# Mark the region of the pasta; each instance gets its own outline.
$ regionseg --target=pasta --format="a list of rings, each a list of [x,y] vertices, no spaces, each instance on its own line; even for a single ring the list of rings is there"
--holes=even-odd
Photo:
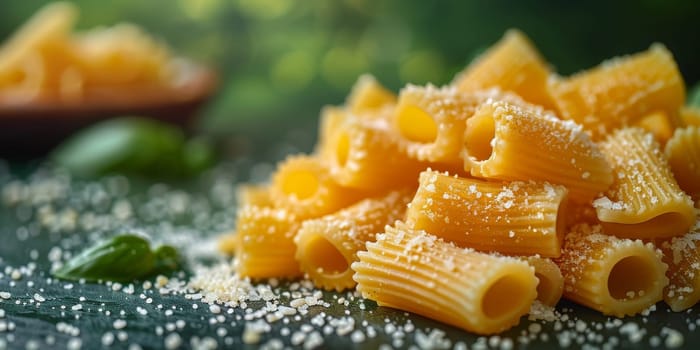
[[[615,181],[603,197],[596,199],[593,204],[605,233],[627,238],[658,238],[671,237],[684,234],[695,221],[693,202],[679,187],[658,144],[651,135],[638,128],[625,128],[617,131],[601,144],[601,148],[613,166]]]
[[[244,184],[238,186],[236,194],[237,196],[237,202],[240,207],[251,205],[259,207],[273,207],[272,198],[271,200],[269,185],[262,185]]]
[[[664,112],[659,111],[648,114],[637,122],[636,126],[640,127],[648,132],[652,133],[656,139],[661,145],[665,145],[666,143],[671,137],[674,131],[674,124]],[[678,121],[677,124],[681,124],[683,122]]]
[[[467,67],[465,71],[457,75],[453,83],[460,91],[471,92],[482,90],[486,88],[497,87],[506,91],[511,91],[519,95],[526,101],[544,106],[546,108],[552,108],[553,104],[547,90],[547,82],[550,72],[548,66],[532,43],[524,34],[517,30],[509,30],[502,39]]]
[[[273,174],[270,195],[275,206],[287,210],[301,220],[311,218],[319,217],[336,211],[361,199],[364,195],[360,191],[342,186],[335,182],[330,173],[329,169],[317,159],[313,157],[299,155],[289,157],[279,165],[277,171]]]
[[[664,300],[670,307],[674,311],[679,312],[687,309],[695,305],[700,299],[700,221],[697,221],[694,229],[685,235],[661,242],[659,246],[663,253],[663,260],[668,266],[667,275],[669,279],[669,283],[664,292]]]
[[[602,233],[600,226],[590,226],[585,224],[574,227],[570,233],[566,235],[561,257],[555,259],[564,277],[564,297],[578,303],[599,311],[607,315],[622,317],[639,313],[662,299],[664,286],[669,282],[665,275],[668,266],[662,262],[662,254],[650,243],[645,244],[639,240],[622,239]]]
[[[366,74],[359,77],[352,89],[346,101],[346,106],[349,112],[353,114],[361,114],[378,110],[387,105],[392,105],[396,103],[396,95],[384,87],[371,75]]]
[[[694,107],[683,107],[680,111],[680,118],[683,125],[690,126],[700,126],[700,108]]]
[[[422,231],[412,230],[398,221],[394,227],[386,226],[385,233],[377,235],[377,241],[367,243],[367,251],[358,253],[359,261],[352,264],[358,289],[364,297],[377,301],[380,306],[386,306],[416,313],[480,334],[489,334],[503,331],[518,323],[520,317],[526,313],[536,296],[537,281],[533,269],[524,262],[514,258],[494,256],[456,247]]]
[[[465,170],[471,170],[472,176],[503,180],[536,180],[547,181],[565,186],[569,189],[572,200],[585,203],[593,199],[599,192],[606,190],[612,181],[612,175],[610,166],[598,148],[582,130],[575,123],[561,121],[541,110],[524,106],[519,106],[502,101],[484,103],[466,123],[463,152]]]
[[[154,94],[174,91],[192,71],[183,59],[173,58],[166,45],[150,37],[139,28],[130,24],[120,24],[107,28],[99,28],[77,34],[71,33],[79,11],[75,6],[66,2],[56,2],[47,5],[39,11],[16,32],[0,50],[0,100],[8,103],[45,102],[75,104],[95,100],[119,105],[114,98],[126,96],[127,101],[143,99]]]
[[[322,145],[321,153],[328,165],[333,179],[341,185],[368,191],[380,192],[403,187],[415,187],[417,183],[416,179],[421,170],[426,168],[426,164],[413,159],[399,149],[398,141],[392,133],[386,120],[380,119],[369,121],[355,118],[351,118],[339,128],[326,145]]]
[[[504,254],[523,255],[539,254],[544,257],[555,257],[560,255],[561,241],[565,224],[564,219],[567,191],[564,187],[542,183],[528,182],[498,183],[469,178],[459,178],[429,170],[420,173],[420,182],[418,190],[406,213],[406,222],[413,229],[427,231],[457,245],[487,252],[496,251]]]
[[[521,258],[534,268],[536,278],[538,279],[537,292],[537,298],[542,304],[550,306],[555,306],[562,297],[564,286],[564,280],[561,272],[559,268],[551,259],[538,256],[530,256]]]
[[[452,165],[456,168],[460,166],[460,150],[466,119],[470,117],[481,102],[493,97],[497,97],[502,94],[497,90],[492,90],[475,94],[467,94],[461,93],[453,87],[445,87],[439,88],[432,85],[421,87],[410,84],[400,91],[398,103],[392,117],[392,127],[399,136],[403,147],[410,156],[418,160]],[[516,96],[507,98],[518,99]]]
[[[245,206],[237,210],[235,250],[235,268],[241,276],[255,278],[263,278],[282,277],[291,278],[301,276],[299,266],[294,257],[295,249],[293,238],[299,227],[299,223],[293,215],[284,210],[265,207]]]
[[[673,121],[685,99],[685,90],[683,80],[671,53],[663,45],[654,44],[646,51],[635,55],[609,60],[595,68],[564,79],[551,79],[550,90],[560,116],[565,119],[573,120],[582,125],[587,130],[591,131],[596,139],[601,138],[618,128],[631,125],[651,112],[660,111],[666,113]]]
[[[354,272],[350,268],[350,264],[357,260],[357,252],[365,249],[365,242],[374,240],[376,233],[381,232],[385,226],[403,218],[406,209],[406,205],[410,200],[413,193],[409,191],[394,191],[383,197],[366,199],[337,212],[318,219],[304,221],[295,238],[296,248],[296,257],[302,269],[316,285],[326,289],[339,291],[356,286],[352,276]]]
[[[700,115],[694,107],[683,107],[685,87],[671,54],[661,45],[654,45],[645,52],[608,61],[592,69],[567,78],[555,76],[530,41],[519,31],[511,31],[445,87],[406,85],[397,96],[368,74],[359,78],[342,106],[327,106],[321,111],[318,140],[312,156],[291,156],[279,164],[269,184],[240,187],[237,234],[226,236],[220,243],[223,252],[235,251],[241,275],[259,278],[304,276],[321,289],[340,292],[353,288],[379,305],[412,312],[479,334],[491,334],[509,329],[532,307],[534,318],[543,304],[554,308],[562,297],[609,315],[621,317],[642,313],[663,298],[674,311],[686,310],[700,301],[700,253],[697,209],[700,202]]]
[[[696,200],[700,198],[700,126],[692,126],[680,129],[676,129],[672,137],[665,146],[664,152],[674,176],[678,183],[679,187]]]

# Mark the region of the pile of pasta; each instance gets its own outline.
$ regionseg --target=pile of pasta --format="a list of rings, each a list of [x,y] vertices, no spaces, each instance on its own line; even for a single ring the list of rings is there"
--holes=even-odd
[[[385,306],[413,312],[480,334],[498,333],[516,325],[535,300],[552,307],[563,297],[606,314],[620,317],[637,314],[663,299],[675,311],[685,310],[700,300],[700,229],[694,200],[700,198],[700,120],[697,111],[684,107],[685,86],[672,55],[658,43],[642,53],[610,60],[570,77],[557,76],[522,32],[512,30],[444,87],[406,85],[396,96],[369,75],[361,76],[343,106],[326,106],[321,113],[318,144],[311,155],[292,155],[278,165],[269,183],[243,185],[240,189],[236,231],[222,239],[221,248],[234,254],[236,272],[254,279],[307,277],[321,289],[341,291],[356,288],[363,296]]]
[[[79,12],[73,4],[65,2],[54,2],[42,8],[0,47],[0,102],[11,104],[48,101],[56,103],[74,103],[92,99],[109,99],[127,94],[136,97],[175,84],[180,76],[179,72],[185,64],[171,55],[167,47],[149,36],[136,26],[129,24],[120,24],[107,28],[98,28],[77,34],[71,33]]]

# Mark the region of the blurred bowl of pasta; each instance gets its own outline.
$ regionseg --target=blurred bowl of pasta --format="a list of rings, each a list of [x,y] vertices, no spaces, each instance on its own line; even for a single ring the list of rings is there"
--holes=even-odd
[[[154,38],[135,25],[124,23],[77,32],[72,31],[78,15],[77,7],[69,3],[58,2],[47,5],[36,13],[0,46],[0,154],[9,157],[41,154],[77,130],[98,121],[121,115],[142,115],[185,127],[190,124],[197,111],[216,89],[217,77],[213,70],[172,53],[167,45]]]

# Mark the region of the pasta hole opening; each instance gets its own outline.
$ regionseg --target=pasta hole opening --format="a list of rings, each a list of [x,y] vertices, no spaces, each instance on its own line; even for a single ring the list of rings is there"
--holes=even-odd
[[[492,116],[488,115],[476,115],[467,120],[467,127],[465,133],[465,142],[464,146],[468,156],[478,161],[488,160],[493,152],[493,144],[495,137],[495,122]]]
[[[426,143],[434,142],[437,138],[438,130],[438,126],[433,118],[424,110],[414,105],[410,105],[402,108],[398,111],[397,118],[397,124],[400,134],[405,138],[413,142]]]
[[[629,300],[639,298],[651,292],[654,286],[654,281],[658,276],[654,273],[655,269],[648,257],[640,256],[630,256],[622,259],[615,264],[611,270],[609,275],[607,284],[609,293],[614,299],[623,300]]]
[[[289,173],[283,180],[282,187],[283,192],[287,195],[296,197],[298,199],[307,199],[313,196],[318,190],[320,186],[319,181],[314,172],[306,170],[300,170]]]
[[[306,249],[309,253],[308,255],[310,265],[314,271],[319,271],[323,274],[337,274],[342,273],[348,270],[349,266],[348,262],[338,249],[329,241],[321,235],[316,235],[307,242]]]
[[[505,275],[500,278],[489,286],[482,299],[481,308],[485,316],[492,319],[500,319],[508,316],[515,312],[522,309],[529,301],[522,296],[528,295],[528,284],[521,278],[516,275]]]
[[[544,302],[551,299],[551,292],[555,289],[553,284],[551,280],[544,275],[539,273],[535,273],[535,277],[537,278],[539,282],[536,289],[537,293],[537,300]]]
[[[338,137],[335,150],[336,152],[336,161],[339,166],[344,167],[346,164],[349,156],[350,150],[350,138],[347,133],[341,132]]]

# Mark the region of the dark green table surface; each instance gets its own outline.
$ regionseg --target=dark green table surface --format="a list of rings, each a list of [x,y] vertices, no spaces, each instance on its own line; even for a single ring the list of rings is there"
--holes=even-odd
[[[131,294],[105,284],[71,283],[52,279],[49,273],[53,260],[77,251],[96,240],[121,231],[135,229],[147,233],[157,242],[168,242],[180,247],[188,257],[188,268],[171,276],[187,281],[192,266],[197,263],[213,264],[224,259],[216,255],[213,237],[232,228],[235,209],[235,184],[240,181],[265,178],[275,166],[273,162],[262,163],[248,158],[219,165],[196,179],[179,182],[161,183],[140,179],[112,176],[90,181],[72,179],[67,174],[38,164],[0,162],[0,292],[8,292],[11,296],[0,301],[4,316],[0,320],[0,348],[62,348],[79,343],[85,348],[125,348],[138,344],[143,348],[162,348],[180,338],[182,348],[204,348],[208,345],[216,345],[220,348],[259,348],[262,344],[292,346],[286,327],[291,333],[310,329],[302,326],[321,313],[325,319],[351,317],[367,339],[356,344],[349,334],[324,336],[322,348],[376,348],[384,344],[407,348],[425,345],[420,334],[433,334],[447,347],[492,348],[559,348],[568,343],[571,348],[580,348],[583,341],[591,348],[637,348],[664,347],[670,333],[683,335],[683,348],[700,349],[699,314],[696,309],[681,313],[670,312],[661,302],[650,315],[629,318],[616,322],[595,312],[563,301],[557,309],[569,317],[561,323],[522,320],[519,326],[497,337],[481,337],[415,315],[376,306],[374,302],[355,300],[347,307],[338,304],[336,298],[349,297],[348,293],[324,293],[323,299],[330,303],[331,307],[311,306],[308,313],[297,320],[291,316],[286,324],[281,320],[271,324],[271,330],[263,334],[259,344],[243,344],[244,310],[240,307],[214,315],[207,304],[176,294],[161,295],[156,288],[143,289],[141,282],[135,284]],[[296,150],[288,148],[268,157],[274,158]],[[115,329],[116,319],[127,321],[125,328]],[[517,339],[524,336],[533,338],[525,346]],[[376,330],[376,337],[368,337],[367,326]],[[249,302],[252,309],[261,307],[261,302]],[[13,280],[14,270],[20,271],[21,277]],[[281,283],[280,290],[288,289],[289,283]],[[281,298],[279,303],[288,305],[288,299]],[[322,328],[314,324],[313,329],[321,332]],[[665,326],[674,331],[661,331]],[[397,328],[409,331],[396,332]]]

